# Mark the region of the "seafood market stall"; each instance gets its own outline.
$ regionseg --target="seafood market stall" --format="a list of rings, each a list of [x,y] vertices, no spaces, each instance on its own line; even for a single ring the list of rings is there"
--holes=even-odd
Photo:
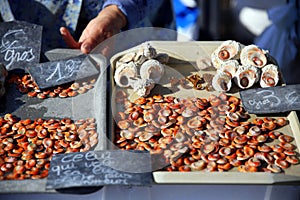
[[[61,74],[55,75],[58,70],[74,68],[70,63],[78,63],[79,52],[68,51],[57,60],[52,60],[43,67],[39,64],[35,65],[37,69],[30,68],[27,72],[15,70],[4,72],[6,93],[2,99],[0,125],[0,179],[0,191],[3,197],[19,198],[8,193],[28,194],[39,193],[34,198],[44,195],[49,195],[55,198],[66,192],[72,195],[81,192],[88,193],[88,199],[97,198],[94,194],[113,199],[118,193],[130,199],[146,195],[149,199],[162,195],[169,196],[164,191],[178,195],[177,186],[198,195],[195,190],[202,189],[201,193],[210,196],[205,192],[209,187],[227,191],[230,187],[240,190],[260,190],[262,195],[273,192],[277,185],[297,185],[300,179],[299,151],[300,139],[299,135],[300,131],[299,121],[295,111],[290,110],[276,113],[258,114],[247,112],[240,92],[252,89],[265,89],[285,86],[275,59],[265,51],[254,45],[245,46],[236,41],[196,42],[158,41],[150,40],[115,54],[108,60],[101,54],[92,53],[83,58],[84,64],[96,68],[98,73],[62,83],[58,83],[62,78]],[[56,82],[52,87],[40,87],[44,81],[54,78]],[[54,182],[65,183],[61,186],[46,188]],[[48,77],[38,81],[38,74]],[[50,74],[42,70],[46,68],[54,71]],[[53,180],[53,171],[57,175]],[[80,65],[77,69],[85,69]]]

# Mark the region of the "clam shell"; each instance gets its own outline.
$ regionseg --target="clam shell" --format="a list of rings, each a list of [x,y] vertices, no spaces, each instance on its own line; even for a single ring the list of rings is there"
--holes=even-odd
[[[240,52],[241,48],[241,44],[239,42],[232,40],[226,40],[228,41],[224,41],[211,55],[211,58],[213,66],[218,69],[219,69],[222,63],[229,60],[234,59],[239,59]]]
[[[239,88],[244,89],[252,87],[254,84],[255,83],[259,80],[260,76],[260,72],[258,68],[254,66],[249,65],[247,66],[239,66],[235,76],[234,79],[235,82]]]
[[[131,85],[134,90],[137,94],[138,95],[142,97],[145,97],[149,95],[151,91],[154,87],[155,85],[155,81],[151,79],[139,79],[139,78],[135,80],[132,85]]]
[[[140,70],[140,75],[142,79],[151,79],[155,81],[155,83],[159,83],[160,80],[164,73],[164,65],[158,61],[153,59],[151,59],[146,61],[141,65]]]
[[[257,67],[260,68],[264,67],[267,63],[267,59],[266,54],[267,52],[252,44],[252,45],[245,46],[241,51],[240,58],[241,64],[245,66],[248,65],[252,65]]]
[[[128,62],[130,63],[126,63],[120,64],[118,68],[116,68],[114,76],[114,79],[117,85],[121,87],[129,87],[131,84],[132,80],[136,78],[137,76],[137,70],[136,65],[132,62]]]
[[[267,87],[272,87],[277,85],[279,81],[279,75],[278,66],[273,64],[269,64],[262,68],[262,71],[260,79],[260,86],[264,88]]]
[[[219,70],[220,71],[227,73],[232,79],[235,75],[239,65],[238,61],[234,60],[229,60],[221,64],[221,66]]]
[[[216,73],[212,80],[212,84],[213,88],[217,91],[226,92],[230,90],[232,85],[231,77],[227,73],[219,71],[220,72]]]

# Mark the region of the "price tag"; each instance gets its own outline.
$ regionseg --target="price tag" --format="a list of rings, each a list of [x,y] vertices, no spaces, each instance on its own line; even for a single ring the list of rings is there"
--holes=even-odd
[[[93,59],[87,55],[83,54],[78,56],[65,59],[48,62],[37,64],[33,66],[28,68],[28,70],[32,77],[35,81],[37,83],[38,87],[42,89],[59,85],[81,79],[86,78],[98,74],[98,69],[97,65]]]
[[[83,153],[56,154],[52,158],[50,165],[49,173],[46,186],[46,189],[53,189],[85,186],[83,187],[110,185],[150,185],[152,181],[151,165],[151,161],[149,152],[139,151],[112,150],[110,151],[91,151]]]
[[[24,22],[17,21],[13,21],[9,22],[0,23],[0,38],[1,42],[0,47],[0,62],[4,63],[7,70],[18,69],[23,69],[31,64],[39,63],[40,59],[41,44],[42,34],[42,26],[37,25]]]
[[[240,91],[240,95],[242,100],[243,105],[248,112],[251,113],[260,114],[279,113],[283,112],[296,110],[300,110],[300,85],[289,85],[285,86],[281,86],[265,88],[251,89]]]

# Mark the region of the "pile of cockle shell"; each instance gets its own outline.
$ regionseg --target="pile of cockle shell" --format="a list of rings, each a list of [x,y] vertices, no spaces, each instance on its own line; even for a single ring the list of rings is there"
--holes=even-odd
[[[277,173],[284,172],[287,168],[300,163],[294,137],[284,132],[277,130],[289,123],[286,118],[280,117],[274,118],[270,117],[256,118],[250,118],[250,115],[246,113],[239,98],[223,93],[217,96],[212,94],[207,98],[196,97],[192,98],[178,98],[171,96],[154,95],[153,97],[142,97],[131,102],[126,98],[126,94],[119,92],[117,96],[120,103],[123,98],[122,108],[116,113],[115,118],[117,126],[115,141],[116,146],[124,150],[147,150],[154,156],[163,159],[153,160],[153,163],[157,168],[170,171],[206,171],[210,172],[217,171],[227,171],[234,168],[241,172],[268,172]]]
[[[226,92],[230,90],[232,86],[232,79],[238,87],[242,89],[246,89],[252,87],[255,83],[259,82],[261,87],[269,87],[276,86],[279,81],[279,73],[278,66],[270,62],[269,63],[269,58],[268,51],[266,51],[253,44],[245,46],[238,42],[233,40],[227,40],[222,43],[211,55],[211,60],[212,64],[217,70],[212,82],[214,89],[218,91]]]
[[[144,43],[134,51],[127,53],[120,58],[116,63],[115,69],[114,78],[116,85],[123,88],[132,87],[137,94],[142,97],[148,96],[151,91],[154,87],[160,80],[164,73],[164,66],[168,61],[169,57],[168,54],[162,53],[157,53],[155,48],[154,48],[148,43]]]
[[[77,152],[85,152],[89,150],[98,143],[98,134],[96,131],[96,124],[94,118],[81,119],[73,121],[69,118],[57,119],[47,119],[37,118],[33,120],[29,119],[19,119],[9,113],[0,118],[0,180],[11,180],[34,179],[39,179],[47,177],[51,159],[53,154]]]

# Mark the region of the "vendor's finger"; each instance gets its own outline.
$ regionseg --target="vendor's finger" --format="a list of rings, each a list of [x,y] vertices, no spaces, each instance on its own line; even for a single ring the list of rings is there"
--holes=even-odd
[[[102,40],[103,42],[103,39],[101,39],[95,40],[95,39],[91,37],[92,38],[88,38],[83,41],[80,48],[83,53],[90,53],[90,51],[96,47]]]
[[[80,43],[76,42],[75,40],[67,28],[63,27],[61,27],[60,30],[60,32],[65,42],[69,48],[78,49],[80,48]]]

